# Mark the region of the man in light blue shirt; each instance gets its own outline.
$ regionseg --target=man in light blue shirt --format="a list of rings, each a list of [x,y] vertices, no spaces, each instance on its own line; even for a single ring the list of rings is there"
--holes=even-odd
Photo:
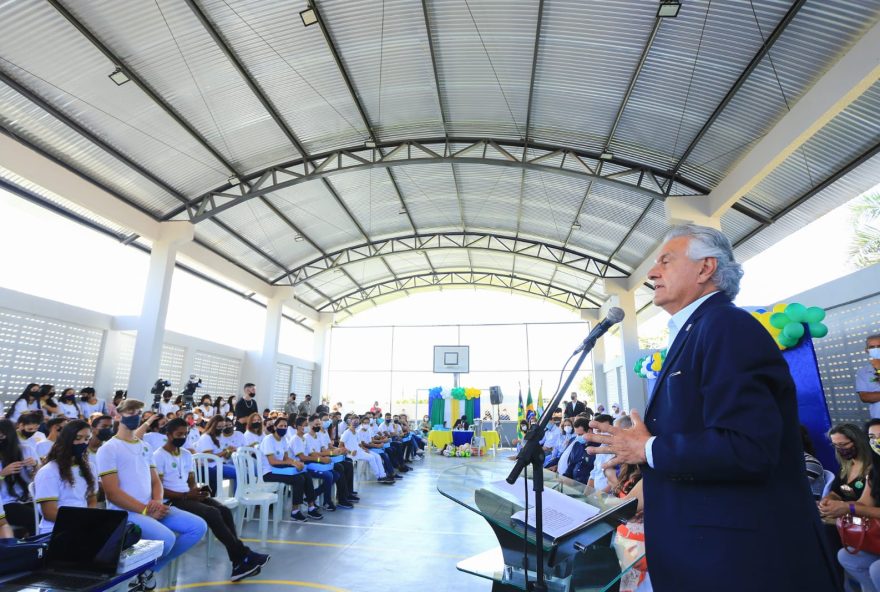
[[[862,402],[869,404],[870,418],[880,418],[880,333],[868,337],[866,341],[866,351],[869,357],[869,365],[863,366],[857,371],[855,381],[855,388]]]

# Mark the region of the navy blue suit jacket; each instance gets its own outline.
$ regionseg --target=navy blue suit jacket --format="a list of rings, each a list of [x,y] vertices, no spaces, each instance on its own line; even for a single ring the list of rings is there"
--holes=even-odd
[[[734,306],[726,295],[718,293],[706,300],[684,325],[670,349],[645,413],[646,426],[656,438],[652,444],[653,468],[643,467],[647,564],[656,592],[725,591],[832,592],[839,590],[833,567],[837,559],[830,555],[805,474],[795,389],[787,364],[769,333],[747,312]]]

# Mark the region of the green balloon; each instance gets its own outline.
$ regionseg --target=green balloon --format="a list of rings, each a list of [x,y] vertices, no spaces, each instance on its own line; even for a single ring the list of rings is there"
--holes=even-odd
[[[778,329],[782,329],[792,321],[785,313],[775,313],[770,316],[769,322],[772,326]]]
[[[797,344],[797,340],[791,339],[782,334],[779,336],[778,343],[785,348],[792,348]]]
[[[787,306],[785,313],[791,320],[800,323],[806,321],[807,308],[803,304],[797,303],[792,303]]]
[[[643,360],[643,358],[640,358],[635,364],[633,368],[634,373],[638,374],[636,375],[641,375],[641,371]]]
[[[806,318],[806,323],[818,323],[825,319],[825,312],[822,308],[813,306],[807,309]]]
[[[805,331],[803,324],[794,322],[787,325],[782,331],[786,338],[796,341],[803,337]]]
[[[814,323],[810,323],[809,326],[810,335],[814,338],[821,338],[825,337],[828,333],[828,327],[819,321]]]

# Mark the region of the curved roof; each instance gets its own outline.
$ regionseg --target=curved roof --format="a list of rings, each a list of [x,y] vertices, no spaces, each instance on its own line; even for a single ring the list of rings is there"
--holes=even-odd
[[[605,278],[628,278],[649,256],[670,226],[662,203],[671,196],[708,196],[816,83],[880,20],[880,2],[773,0],[751,3],[685,1],[677,18],[658,18],[656,3],[611,1],[367,0],[272,1],[262,0],[200,0],[116,3],[26,0],[4,4],[0,21],[0,125],[5,133],[65,166],[156,221],[189,220],[195,224],[195,242],[269,285],[293,286],[296,298],[315,311],[342,310],[400,291],[439,285],[483,285],[523,291],[575,308],[595,308],[606,299]],[[880,128],[880,84],[873,83],[725,210],[720,223],[744,259],[876,182]],[[78,204],[31,187],[41,198],[89,217]],[[23,180],[0,165],[0,177],[20,187]]]

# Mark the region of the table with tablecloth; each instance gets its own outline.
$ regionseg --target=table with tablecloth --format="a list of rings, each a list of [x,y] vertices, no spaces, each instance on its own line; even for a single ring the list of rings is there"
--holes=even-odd
[[[459,446],[470,443],[473,437],[473,431],[469,430],[455,430],[451,431],[445,430],[433,430],[428,433],[428,442],[436,448],[441,449],[447,445]],[[484,449],[499,445],[501,440],[497,431],[482,431],[485,445]]]

